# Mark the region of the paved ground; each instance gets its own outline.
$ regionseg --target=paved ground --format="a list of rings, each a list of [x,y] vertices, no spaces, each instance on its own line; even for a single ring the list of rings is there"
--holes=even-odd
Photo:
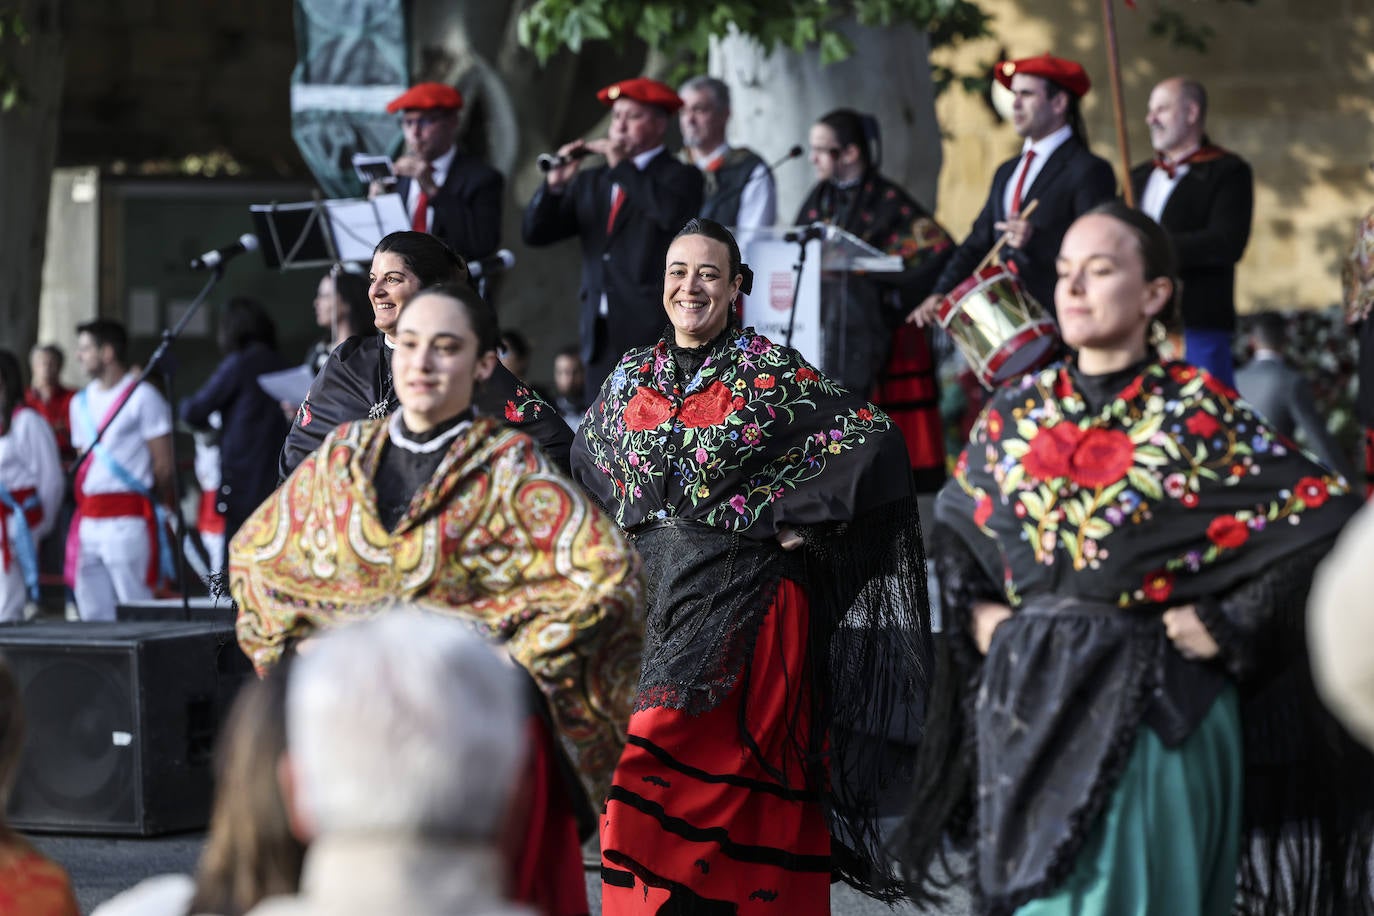
[[[137,839],[57,836],[36,834],[29,837],[43,852],[63,864],[71,875],[82,912],[89,913],[94,906],[146,877],[171,872],[190,873],[194,870],[204,837],[198,833],[159,838]],[[834,916],[906,916],[919,912],[909,905],[890,909],[841,885],[832,886],[831,903]],[[966,898],[960,898],[944,909],[926,912],[950,916],[968,916],[971,912]],[[588,892],[593,916],[600,913],[599,882],[594,872],[588,872]]]

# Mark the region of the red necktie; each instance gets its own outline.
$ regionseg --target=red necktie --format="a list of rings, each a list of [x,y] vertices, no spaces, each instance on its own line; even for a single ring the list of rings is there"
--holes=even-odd
[[[421,232],[427,232],[428,220],[428,210],[429,200],[427,195],[423,188],[420,188],[415,208],[412,217],[412,227],[414,231]]]
[[[1013,217],[1017,216],[1021,210],[1022,196],[1025,185],[1026,177],[1035,156],[1034,150],[1027,150],[1023,158],[1023,165],[1013,192],[1010,211]]]
[[[622,187],[618,183],[613,185],[612,194],[612,202],[607,224],[606,232],[608,236],[611,234],[615,221],[624,201],[625,193]]]

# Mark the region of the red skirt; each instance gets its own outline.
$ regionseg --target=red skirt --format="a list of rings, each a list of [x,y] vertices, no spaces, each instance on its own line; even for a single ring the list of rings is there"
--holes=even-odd
[[[526,722],[529,747],[520,808],[512,816],[516,827],[506,837],[505,852],[510,871],[508,888],[512,899],[530,906],[542,916],[585,916],[589,911],[581,852],[573,807],[558,764],[554,738],[542,717],[533,714]]]
[[[601,828],[604,916],[657,913],[666,903],[673,914],[724,913],[806,916],[829,913],[830,841],[818,795],[805,789],[803,754],[792,736],[804,741],[809,731],[809,692],[804,678],[809,606],[799,585],[783,580],[761,625],[747,680],[715,708],[695,717],[671,708],[649,708],[631,716],[628,744],[616,771]],[[753,741],[743,740],[742,726]]]

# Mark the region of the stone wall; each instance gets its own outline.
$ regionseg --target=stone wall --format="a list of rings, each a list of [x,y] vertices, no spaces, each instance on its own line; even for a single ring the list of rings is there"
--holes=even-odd
[[[1256,175],[1256,207],[1252,239],[1238,271],[1238,306],[1242,311],[1327,307],[1340,299],[1339,264],[1351,245],[1357,220],[1374,204],[1374,29],[1374,5],[1367,0],[1261,0],[1255,5],[1207,0],[1173,5],[1216,32],[1206,54],[1175,48],[1148,34],[1149,2],[1133,12],[1116,3],[1131,158],[1136,163],[1152,155],[1144,122],[1148,92],[1159,79],[1184,72],[1202,80],[1210,94],[1209,130],[1214,140],[1250,161]],[[1095,83],[1083,109],[1093,147],[1121,171],[1112,110],[1100,3],[1095,0],[985,0],[982,4],[993,16],[993,37],[936,58],[966,72],[994,62],[1002,48],[1012,58],[1049,51],[1081,61]],[[946,135],[938,214],[955,235],[966,232],[983,204],[996,164],[1020,151],[1011,125],[998,123],[987,101],[953,89],[938,101],[937,112]]]

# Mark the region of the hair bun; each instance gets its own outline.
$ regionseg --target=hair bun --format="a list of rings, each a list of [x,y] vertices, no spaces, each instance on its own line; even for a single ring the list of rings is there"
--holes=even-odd
[[[754,273],[748,264],[741,263],[740,268],[740,273],[742,277],[740,288],[741,293],[747,295],[752,292]]]

